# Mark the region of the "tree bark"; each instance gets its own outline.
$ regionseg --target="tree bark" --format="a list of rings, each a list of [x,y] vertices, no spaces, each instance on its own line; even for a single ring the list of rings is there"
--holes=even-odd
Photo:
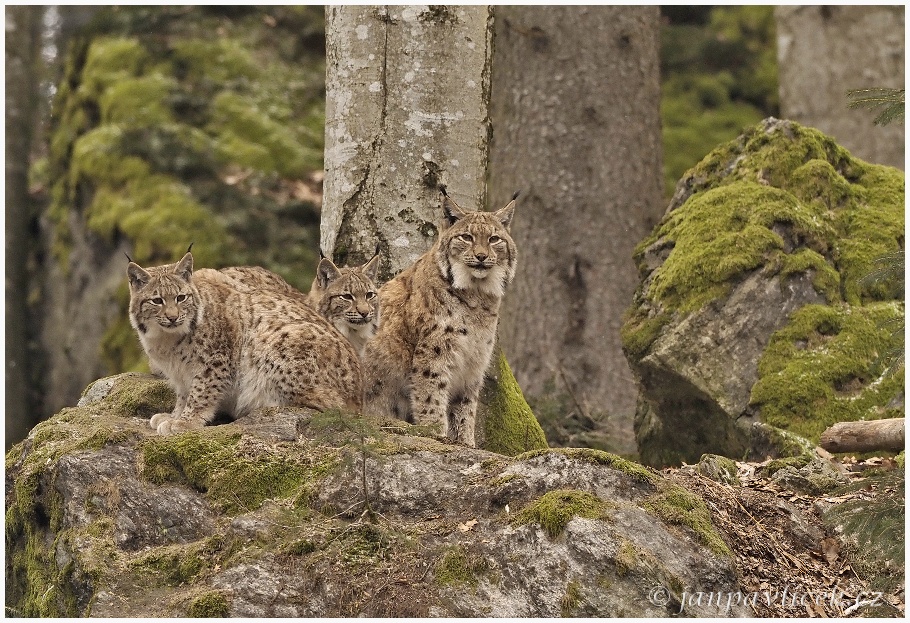
[[[520,254],[519,268],[503,312],[500,337],[516,376],[540,419],[542,403],[558,401],[558,413],[571,412],[577,424],[562,423],[566,429],[596,428],[601,434],[554,439],[554,429],[545,427],[551,443],[596,446],[623,453],[636,452],[631,424],[638,392],[620,344],[621,318],[639,281],[631,255],[636,244],[650,232],[662,213],[659,61],[658,57],[659,7],[611,7],[497,6],[492,99],[494,138],[491,154],[491,205],[500,205],[517,188],[523,191],[512,232]]]
[[[481,209],[485,206],[489,124],[488,108],[493,16],[487,6],[333,6],[326,9],[327,56],[324,202],[321,223],[321,250],[339,265],[357,265],[372,257],[378,244],[382,258],[379,278],[384,281],[412,263],[434,243],[441,214],[439,184],[445,184],[451,197],[466,209]]]
[[[39,6],[6,6],[6,140],[6,183],[5,192],[6,214],[6,399],[6,448],[22,439],[38,420],[28,389],[31,376],[29,345],[32,329],[30,320],[28,262],[33,249],[34,237],[30,230],[34,214],[29,189],[29,172],[35,125],[38,121],[36,112],[39,94],[41,25],[43,8]]]
[[[824,449],[831,452],[899,451],[904,449],[905,437],[905,431],[904,418],[891,418],[881,420],[846,422],[837,423],[826,429],[821,435],[819,445]]]
[[[885,126],[872,126],[877,112],[867,109],[848,109],[847,90],[868,88],[902,88],[904,84],[904,6],[779,6],[775,8],[777,35],[781,113],[783,117],[817,128],[834,137],[855,156],[868,161],[904,169],[904,124],[895,122]]]

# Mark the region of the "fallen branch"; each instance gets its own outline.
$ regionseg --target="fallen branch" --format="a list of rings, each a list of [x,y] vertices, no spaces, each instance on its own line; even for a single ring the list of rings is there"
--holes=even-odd
[[[878,420],[836,423],[822,433],[819,444],[822,448],[831,452],[862,452],[882,450],[897,451],[904,449],[905,438],[904,425],[904,417]]]

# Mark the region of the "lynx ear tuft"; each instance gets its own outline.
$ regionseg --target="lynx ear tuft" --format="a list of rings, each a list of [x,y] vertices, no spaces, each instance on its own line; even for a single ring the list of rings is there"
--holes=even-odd
[[[130,288],[132,290],[139,290],[149,283],[151,279],[150,274],[134,262],[130,261],[127,271]]]
[[[127,258],[129,263],[133,263],[133,261],[131,257],[125,252],[124,253],[124,254]]]
[[[317,267],[317,280],[319,287],[325,289],[329,284],[340,276],[340,272],[335,264],[329,258],[323,257],[320,261]]]
[[[191,242],[187,250],[187,253],[190,253],[193,245],[194,245],[194,242]]]
[[[512,201],[516,200],[519,196],[521,192],[521,190],[517,190],[513,195],[511,199]]]
[[[193,258],[191,253],[188,250],[187,252],[174,268],[174,273],[185,281],[189,282],[193,272]]]
[[[377,251],[371,259],[363,265],[361,269],[364,273],[371,281],[375,282],[378,276],[378,270],[380,263],[379,247],[377,245]]]

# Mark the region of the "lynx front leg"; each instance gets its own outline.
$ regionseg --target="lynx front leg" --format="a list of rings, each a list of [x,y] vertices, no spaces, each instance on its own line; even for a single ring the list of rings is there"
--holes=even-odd
[[[425,357],[419,357],[415,355],[410,375],[410,400],[411,414],[415,424],[439,427],[440,436],[449,437],[447,410],[450,392],[449,385],[450,381],[446,372],[444,359],[440,357],[433,358]]]
[[[465,390],[465,394],[455,395],[449,403],[449,414],[447,418],[451,421],[451,425],[448,436],[450,440],[462,443],[469,447],[475,447],[476,410],[480,388],[479,384]]]
[[[175,408],[175,417],[167,417],[167,414],[159,414],[153,417],[151,422],[160,435],[164,435],[202,428],[205,424],[214,419],[217,408],[229,386],[230,380],[226,366],[214,365],[195,377],[184,405],[180,412]],[[155,422],[156,418],[162,415],[166,416]]]

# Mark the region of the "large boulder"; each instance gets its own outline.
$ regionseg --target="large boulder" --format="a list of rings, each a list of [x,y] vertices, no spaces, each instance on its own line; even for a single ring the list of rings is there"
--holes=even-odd
[[[537,450],[514,457],[440,443],[401,421],[372,422],[341,413],[318,413],[301,409],[266,409],[238,421],[169,437],[157,436],[148,425],[149,415],[173,407],[174,396],[162,380],[134,373],[98,381],[85,392],[79,406],[66,409],[39,425],[6,456],[6,613],[22,616],[462,616],[666,616],[684,610],[691,615],[753,615],[750,606],[686,602],[686,593],[735,594],[740,589],[730,549],[712,523],[703,500],[653,471],[604,452],[588,449]]]
[[[894,168],[863,163],[819,131],[771,117],[710,153],[681,179],[663,219],[634,253],[642,279],[622,328],[624,350],[641,389],[635,427],[641,461],[656,466],[696,462],[704,452],[739,458],[798,454],[816,442],[824,427],[839,421],[902,416],[903,370],[893,375],[882,362],[882,355],[895,347],[894,325],[903,322],[903,283],[865,278],[879,268],[877,258],[902,249],[904,230],[904,175]]]

